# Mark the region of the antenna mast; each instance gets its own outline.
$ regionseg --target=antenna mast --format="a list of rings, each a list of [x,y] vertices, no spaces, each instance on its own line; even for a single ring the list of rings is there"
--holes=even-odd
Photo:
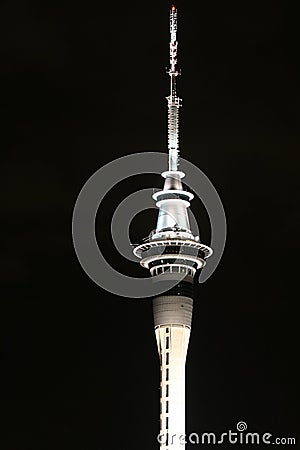
[[[176,39],[177,27],[177,10],[176,6],[172,5],[170,12],[170,68],[167,72],[170,76],[170,95],[166,98],[168,102],[168,138],[169,160],[169,171],[177,171],[179,164],[179,108],[181,105],[181,100],[176,93],[176,77],[181,73],[176,69],[177,59],[177,49],[178,43]]]

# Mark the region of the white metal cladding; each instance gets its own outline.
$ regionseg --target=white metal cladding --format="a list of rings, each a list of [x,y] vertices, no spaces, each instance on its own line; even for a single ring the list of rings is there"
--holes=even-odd
[[[164,239],[162,240],[154,240],[140,245],[136,247],[133,251],[137,257],[142,258],[142,253],[152,248],[164,246],[176,246],[189,247],[197,249],[203,251],[205,254],[205,259],[212,255],[212,249],[204,244],[192,240],[184,239],[186,240],[180,239]]]
[[[149,264],[152,262],[161,260],[162,261],[166,261],[163,265],[167,265],[167,261],[168,260],[175,260],[174,264],[170,263],[170,264],[175,265],[179,265],[183,266],[183,262],[181,261],[188,261],[192,263],[196,264],[198,269],[203,267],[205,265],[205,261],[201,258],[195,256],[182,254],[164,254],[162,255],[149,256],[141,260],[140,264],[145,268],[149,268]],[[188,267],[190,267],[189,264]]]

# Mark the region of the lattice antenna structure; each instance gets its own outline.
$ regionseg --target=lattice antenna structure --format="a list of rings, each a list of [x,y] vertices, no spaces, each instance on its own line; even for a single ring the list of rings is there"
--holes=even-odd
[[[177,10],[176,6],[172,5],[170,12],[170,67],[167,71],[170,77],[170,95],[166,97],[168,104],[168,138],[169,160],[169,171],[177,171],[179,164],[179,110],[182,100],[177,96],[176,89],[176,82],[177,76],[181,74],[177,69],[177,49],[178,45],[177,38]]]

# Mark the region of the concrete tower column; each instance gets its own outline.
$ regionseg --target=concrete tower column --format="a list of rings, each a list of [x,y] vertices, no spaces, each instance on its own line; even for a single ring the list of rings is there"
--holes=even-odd
[[[192,286],[193,278],[188,276],[169,292],[154,298],[153,303],[154,325],[157,344],[160,361],[160,450],[183,450],[185,438],[185,365],[191,327],[193,305],[192,292]]]

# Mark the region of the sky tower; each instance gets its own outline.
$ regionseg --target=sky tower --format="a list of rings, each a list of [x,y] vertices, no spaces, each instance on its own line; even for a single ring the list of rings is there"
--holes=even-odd
[[[160,361],[160,422],[161,450],[180,450],[184,449],[183,440],[185,433],[185,364],[191,328],[193,304],[193,279],[197,270],[201,270],[205,264],[205,260],[212,254],[212,249],[201,243],[198,236],[194,236],[190,228],[188,210],[193,194],[183,189],[182,180],[185,174],[179,170],[179,109],[181,105],[181,101],[176,92],[176,83],[177,77],[180,73],[177,68],[177,8],[173,5],[170,10],[170,67],[167,72],[170,77],[170,94],[167,98],[168,110],[168,140],[169,162],[168,170],[161,173],[165,180],[163,190],[155,193],[153,197],[159,210],[156,228],[142,244],[135,247],[134,254],[141,259],[140,264],[149,270],[154,282],[163,283],[171,280],[176,283],[174,287],[153,299],[154,325]]]

